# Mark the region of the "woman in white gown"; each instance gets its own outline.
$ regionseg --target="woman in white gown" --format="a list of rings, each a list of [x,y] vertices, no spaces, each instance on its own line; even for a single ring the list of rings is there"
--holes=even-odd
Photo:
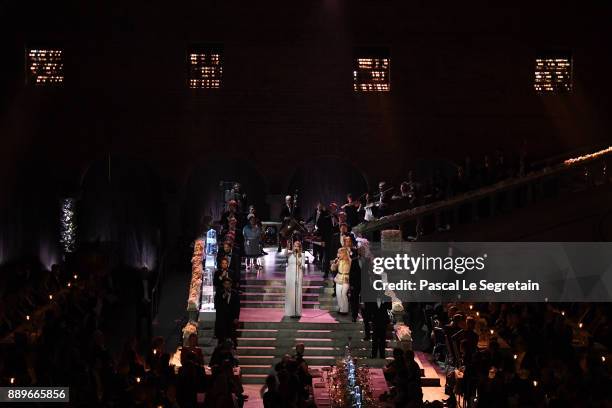
[[[285,316],[296,317],[300,317],[302,312],[302,288],[303,276],[305,265],[305,255],[302,251],[302,246],[300,241],[294,241],[293,251],[288,258],[288,263],[286,271],[286,282],[285,305]]]

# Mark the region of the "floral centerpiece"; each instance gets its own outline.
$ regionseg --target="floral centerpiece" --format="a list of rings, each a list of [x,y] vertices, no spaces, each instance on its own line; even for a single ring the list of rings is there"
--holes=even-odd
[[[201,286],[202,286],[203,272],[203,267],[204,239],[197,239],[194,244],[194,252],[191,260],[192,266],[192,274],[188,299],[188,311],[197,311],[199,307]]]
[[[411,332],[410,328],[406,325],[402,323],[398,323],[394,327],[395,334],[400,347],[404,350],[411,350],[413,341],[412,339]]]

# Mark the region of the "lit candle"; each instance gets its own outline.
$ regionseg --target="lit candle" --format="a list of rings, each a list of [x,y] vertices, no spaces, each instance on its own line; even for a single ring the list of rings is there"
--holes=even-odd
[[[579,323],[579,325],[578,325],[581,330],[583,326],[583,323],[581,323],[583,322]]]
[[[561,311],[561,315],[564,316],[565,316],[565,311]]]
[[[469,309],[472,310],[473,309],[473,305],[469,305]]]
[[[28,315],[26,315],[26,320],[30,321],[28,320],[30,320],[30,316]]]
[[[69,281],[67,284],[67,287],[71,287],[71,283]]]
[[[75,280],[79,277],[78,276],[77,274],[74,274],[73,277]]]
[[[538,386],[538,383],[535,379],[533,382],[533,386],[536,387]]]
[[[141,378],[140,377],[136,377],[136,382],[139,383],[141,382]]]
[[[494,334],[494,330],[492,328],[490,331],[491,336],[492,335]]]
[[[10,384],[14,384],[15,382],[15,378],[11,377],[10,380]]]
[[[516,354],[514,354],[513,358],[516,360],[518,357],[518,355]]]
[[[51,293],[49,296],[49,300],[52,300],[53,299],[53,295]]]
[[[605,364],[606,359],[606,358],[607,357],[603,356],[601,358],[603,363],[604,362]]]
[[[478,317],[479,317],[479,313],[477,310],[476,315]]]
[[[157,350],[155,348],[153,351],[153,355],[156,355],[157,354]]]

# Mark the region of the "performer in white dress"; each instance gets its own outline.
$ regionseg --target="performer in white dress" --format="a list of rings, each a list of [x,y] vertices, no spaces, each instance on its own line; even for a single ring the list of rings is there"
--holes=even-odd
[[[293,251],[288,258],[288,265],[286,271],[286,283],[285,306],[285,316],[296,317],[300,317],[302,312],[302,288],[303,276],[305,265],[305,255],[302,251],[302,246],[300,241],[294,241]]]

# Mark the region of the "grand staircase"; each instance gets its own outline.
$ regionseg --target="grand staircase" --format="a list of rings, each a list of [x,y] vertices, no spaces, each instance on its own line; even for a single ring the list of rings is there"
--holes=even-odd
[[[382,367],[387,362],[382,359],[370,359],[371,343],[363,340],[363,324],[359,322],[353,323],[349,316],[340,316],[335,313],[336,303],[330,283],[324,281],[322,273],[314,264],[308,265],[303,282],[303,313],[301,319],[293,319],[283,316],[285,284],[284,274],[286,257],[275,253],[271,248],[269,253],[264,259],[264,269],[259,272],[242,272],[241,288],[243,292],[241,296],[241,315],[238,336],[237,356],[240,363],[243,383],[263,384],[267,375],[274,372],[274,367],[285,354],[294,354],[294,348],[297,343],[305,343],[305,360],[313,370],[332,365],[345,355],[346,347],[350,347],[352,355],[361,363],[373,367]],[[422,363],[418,360],[422,368],[424,386],[440,386],[440,380],[434,369],[426,362]],[[209,329],[200,329],[201,344],[207,354],[212,352],[215,342]],[[387,347],[387,356],[391,355],[392,349]]]

